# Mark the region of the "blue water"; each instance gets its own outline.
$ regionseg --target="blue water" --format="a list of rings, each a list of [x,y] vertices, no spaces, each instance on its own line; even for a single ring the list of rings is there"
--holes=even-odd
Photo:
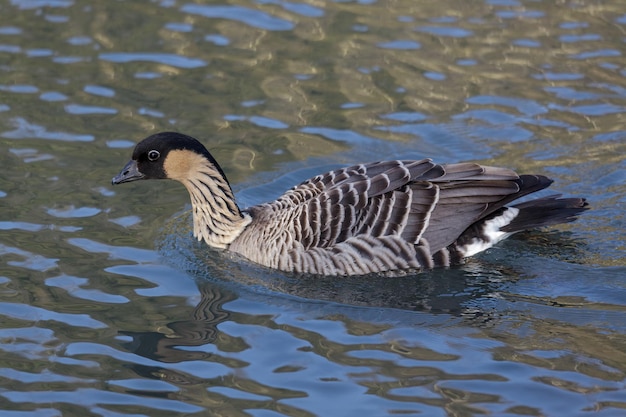
[[[620,2],[560,3],[545,1],[343,1],[176,1],[0,0],[0,408],[2,416],[370,416],[405,415],[448,416],[620,416],[626,414],[626,162],[624,34],[626,15]],[[224,167],[243,207],[273,199],[296,183],[327,170],[364,161],[433,157],[437,162],[475,161],[553,177],[551,192],[587,197],[592,208],[575,223],[521,234],[457,267],[396,278],[304,278],[271,271],[204,247],[192,238],[187,192],[176,182],[159,181],[110,186],[110,180],[129,159],[135,142],[159,130],[177,130],[200,138]]]

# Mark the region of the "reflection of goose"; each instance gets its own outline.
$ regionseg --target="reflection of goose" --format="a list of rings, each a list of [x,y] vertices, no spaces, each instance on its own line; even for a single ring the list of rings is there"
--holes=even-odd
[[[145,332],[121,331],[122,334],[132,337],[133,341],[125,344],[130,351],[145,357],[167,363],[173,363],[204,359],[210,355],[202,350],[184,349],[184,347],[202,346],[216,343],[220,333],[217,326],[229,318],[229,313],[222,308],[224,304],[237,298],[233,293],[208,285],[199,286],[201,298],[199,303],[194,309],[191,319],[167,323],[167,332],[157,332],[153,331]],[[232,346],[241,345],[241,343],[229,341]]]
[[[230,313],[223,308],[224,304],[235,299],[235,294],[217,287],[206,284],[199,286],[201,299],[198,305],[193,309],[193,315],[187,320],[169,322],[165,331],[147,331],[143,332],[129,331],[121,331],[120,333],[133,339],[123,344],[126,349],[136,354],[152,360],[167,364],[184,363],[212,360],[236,368],[243,367],[247,363],[207,352],[208,348],[202,348],[207,345],[217,345],[220,351],[222,344],[228,346],[228,352],[245,350],[248,346],[240,337],[233,337],[219,331],[218,325],[229,320]],[[151,364],[143,365],[140,360],[127,365],[139,375],[148,378],[168,381],[178,385],[200,385],[208,383],[206,379],[172,366],[162,366]]]
[[[212,247],[228,249],[262,265],[286,271],[328,275],[348,275],[447,266],[490,247],[513,233],[531,228],[573,221],[587,206],[585,199],[550,196],[507,207],[505,205],[521,197],[548,187],[553,181],[541,175],[518,175],[511,170],[468,163],[438,165],[427,159],[416,161],[387,161],[351,166],[314,177],[289,190],[276,201],[239,210],[230,186],[221,168],[206,148],[195,139],[179,133],[166,132],[150,136],[136,146],[131,160],[113,180],[113,184],[143,179],[174,179],[180,181],[190,193],[193,210],[194,235]]]

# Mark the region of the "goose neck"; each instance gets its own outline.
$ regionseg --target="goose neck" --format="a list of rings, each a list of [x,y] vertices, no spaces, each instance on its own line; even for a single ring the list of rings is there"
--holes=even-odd
[[[225,248],[240,235],[251,220],[249,215],[243,214],[236,203],[234,195],[228,182],[221,171],[212,166],[206,165],[201,169],[196,171],[182,182],[189,192],[191,198],[194,230],[194,236],[199,240],[204,240],[210,247]]]

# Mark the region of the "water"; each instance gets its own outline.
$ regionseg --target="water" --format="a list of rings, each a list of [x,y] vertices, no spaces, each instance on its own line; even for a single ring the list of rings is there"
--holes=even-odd
[[[264,1],[196,2],[174,1],[0,0],[0,408],[5,416],[343,416],[428,415],[622,416],[626,411],[626,261],[625,257],[626,133],[624,129],[626,12],[621,2],[480,1]],[[459,267],[395,279],[299,279],[205,250],[191,238],[187,194],[180,184],[157,181],[110,187],[110,180],[128,160],[134,144],[151,132],[174,129],[201,138],[223,165],[244,206],[272,199],[299,181],[337,166],[387,158],[433,158],[439,162],[475,161],[553,176],[555,193],[587,196],[592,207],[578,222],[516,237]]]

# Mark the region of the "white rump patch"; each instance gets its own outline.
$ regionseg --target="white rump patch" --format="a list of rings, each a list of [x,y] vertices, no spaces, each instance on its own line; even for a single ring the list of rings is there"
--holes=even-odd
[[[501,227],[508,225],[519,214],[519,209],[512,207],[506,207],[507,210],[501,215],[485,222],[484,223],[481,232],[482,236],[478,236],[473,238],[472,242],[458,248],[464,257],[469,257],[490,248],[508,237],[513,233],[500,231]]]

